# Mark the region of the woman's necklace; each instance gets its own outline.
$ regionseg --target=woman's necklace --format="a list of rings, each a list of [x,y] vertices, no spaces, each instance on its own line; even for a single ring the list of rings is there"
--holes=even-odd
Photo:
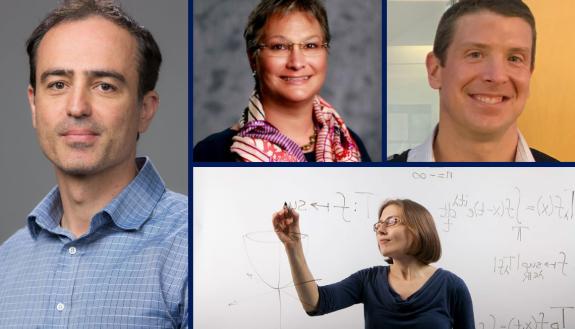
[[[316,140],[317,136],[317,131],[315,127],[314,126],[314,131],[312,135],[309,138],[309,143],[308,143],[304,145],[300,146],[301,150],[305,153],[310,151],[314,149],[315,147]]]

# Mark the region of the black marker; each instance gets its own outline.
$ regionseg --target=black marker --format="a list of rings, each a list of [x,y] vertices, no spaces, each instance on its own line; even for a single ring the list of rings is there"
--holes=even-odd
[[[287,202],[284,202],[284,206],[283,207],[286,211],[287,209],[287,215],[290,216],[291,214],[291,209],[288,205]]]

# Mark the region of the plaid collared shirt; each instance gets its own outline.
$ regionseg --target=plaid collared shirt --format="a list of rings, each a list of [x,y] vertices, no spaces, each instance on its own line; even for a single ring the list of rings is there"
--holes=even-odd
[[[103,209],[94,215],[88,233],[76,239],[70,232],[59,226],[62,215],[62,208],[59,191],[57,186],[41,201],[28,217],[28,226],[21,229],[0,247],[0,328],[187,328],[188,300],[187,286],[188,278],[188,197],[168,190],[150,161],[140,157],[137,161],[140,171],[128,186]]]

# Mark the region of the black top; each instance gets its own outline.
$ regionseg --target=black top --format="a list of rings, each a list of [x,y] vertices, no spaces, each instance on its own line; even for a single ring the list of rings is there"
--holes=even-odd
[[[423,286],[405,300],[390,286],[388,280],[389,266],[378,266],[359,271],[340,282],[320,287],[318,306],[316,312],[308,312],[309,315],[321,315],[342,309],[358,303],[363,303],[365,325],[365,329],[453,329],[475,329],[472,299],[464,281],[449,271],[438,268]]]
[[[535,162],[558,162],[560,161],[548,155],[533,148],[529,148],[534,158]],[[408,154],[410,150],[409,149],[400,154],[395,154],[388,158],[387,161],[390,162],[407,162]]]
[[[220,132],[213,134],[196,144],[193,150],[193,162],[234,162],[238,160],[234,153],[230,152],[230,148],[233,142],[232,139],[237,133],[237,131],[228,128]],[[361,139],[350,128],[349,130],[350,134],[358,146],[362,162],[371,162],[371,159]],[[308,162],[316,162],[314,152],[304,153],[304,154]]]

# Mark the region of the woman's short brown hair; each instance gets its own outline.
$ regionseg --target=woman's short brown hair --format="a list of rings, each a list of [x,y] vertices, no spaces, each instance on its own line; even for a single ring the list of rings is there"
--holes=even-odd
[[[244,31],[244,37],[246,46],[246,50],[250,61],[254,60],[260,45],[263,34],[263,29],[267,21],[276,14],[285,15],[295,12],[304,12],[314,17],[318,22],[323,33],[324,42],[330,44],[331,38],[327,14],[326,10],[321,0],[262,0],[254,9],[249,16],[247,24]],[[259,83],[257,75],[254,75],[255,83],[255,90],[259,92]]]
[[[426,264],[437,262],[441,256],[441,245],[433,217],[425,207],[418,203],[408,199],[388,199],[383,202],[379,209],[378,218],[379,219],[384,209],[390,205],[394,205],[400,208],[402,213],[400,223],[405,225],[413,237],[413,242],[406,254],[413,256],[418,260]],[[394,260],[389,258],[385,260],[391,264]]]
[[[323,32],[324,42],[329,43],[331,38],[326,10],[321,0],[262,0],[251,13],[244,31],[244,37],[246,45],[246,49],[248,53],[254,53],[257,49],[260,43],[263,32],[262,30],[269,18],[276,14],[280,14],[284,15],[298,11],[307,13],[313,16],[318,22]]]

